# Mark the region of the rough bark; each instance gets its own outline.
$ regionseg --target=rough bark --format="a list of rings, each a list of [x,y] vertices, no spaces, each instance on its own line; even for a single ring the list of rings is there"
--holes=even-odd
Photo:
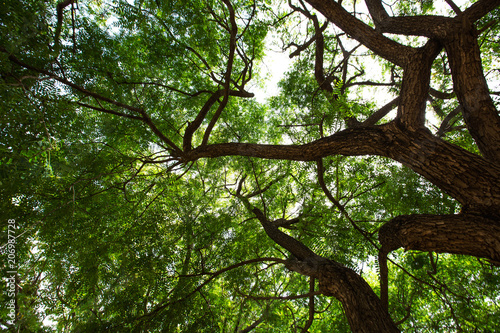
[[[375,293],[364,279],[351,269],[331,260],[322,257],[316,254],[306,246],[292,237],[284,233],[267,218],[262,211],[253,207],[252,211],[260,222],[268,236],[275,242],[290,252],[296,259],[289,260],[285,266],[291,270],[319,279],[319,291],[325,295],[335,297],[341,302],[352,331],[356,332],[400,332],[397,327]]]
[[[350,326],[353,332],[399,332],[399,330],[390,317],[380,301],[371,288],[356,272],[337,263],[329,262],[329,263],[320,265],[319,274],[320,291],[325,295],[330,295],[336,297],[342,304]]]
[[[406,250],[412,250],[470,255],[489,259],[493,264],[500,265],[500,219],[488,219],[481,216],[469,214],[459,214],[457,215],[419,215],[399,216],[384,225],[379,232],[379,239],[382,245],[382,252],[387,253],[402,247]]]
[[[425,129],[411,131],[395,122],[386,125],[348,129],[335,134],[304,145],[271,145],[240,143],[230,143],[216,144],[197,148],[184,155],[187,162],[201,158],[237,155],[273,159],[280,159],[302,161],[315,161],[322,157],[340,154],[349,156],[370,155],[376,155],[388,157],[402,163],[421,175],[459,201],[464,207],[464,211],[474,211],[497,217],[500,213],[500,166],[489,162],[478,156],[438,138]]]
[[[500,0],[486,0],[478,1],[462,13],[453,18],[448,17],[427,15],[394,17],[389,16],[382,5],[381,0],[364,0],[376,26],[376,30],[382,32],[396,34],[424,36],[431,38],[444,39],[455,33],[460,27],[464,21],[475,22],[486,14],[500,5]]]
[[[425,127],[425,114],[427,98],[429,91],[431,70],[433,61],[440,51],[441,47],[436,41],[431,40],[423,47],[415,52],[412,60],[405,65],[401,92],[400,96],[402,99],[399,105],[398,112],[398,117],[405,126],[409,129],[416,129]]]
[[[462,107],[462,113],[470,134],[474,139],[483,156],[493,162],[500,164],[500,118],[491,98],[482,68],[479,48],[475,31],[473,27],[469,26],[463,31],[459,31],[454,35],[444,41],[444,45],[447,52],[453,79],[454,89]]]
[[[378,55],[400,66],[404,66],[411,57],[414,52],[412,48],[400,44],[384,36],[367,25],[357,19],[349,13],[338,3],[334,1],[316,0],[307,0],[307,2],[319,11],[337,26]]]
[[[341,302],[352,331],[353,332],[371,332],[375,333],[384,332],[399,332],[399,330],[382,304],[380,300],[363,278],[353,270],[338,263],[319,256],[315,258],[309,258],[305,260],[289,260],[286,265],[288,269],[295,271],[301,274],[313,277],[319,279],[319,292],[327,296],[333,296]]]

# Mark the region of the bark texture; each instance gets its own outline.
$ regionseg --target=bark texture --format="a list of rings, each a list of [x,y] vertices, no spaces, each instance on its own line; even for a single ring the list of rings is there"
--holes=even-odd
[[[269,221],[262,211],[253,207],[252,211],[260,222],[268,236],[275,242],[290,252],[295,258],[288,261],[286,265],[288,269],[319,279],[320,293],[337,298],[342,304],[350,326],[353,332],[367,333],[372,332],[400,332],[377,296],[365,280],[353,270],[329,259],[319,256],[302,243],[281,231],[273,222]]]
[[[388,157],[402,163],[423,176],[437,186],[459,201],[467,212],[475,211],[492,217],[500,215],[500,166],[490,162],[478,156],[438,138],[427,130],[422,128],[413,132],[397,121],[385,125],[348,129],[335,134],[304,145],[271,145],[240,143],[231,143],[215,144],[194,149],[185,155],[186,161],[207,157],[211,158],[232,155],[257,157],[271,159],[281,159],[303,161],[315,161],[322,157],[340,154],[345,155],[376,155]]]
[[[467,214],[459,214],[457,215],[419,215],[399,216],[383,226],[379,232],[379,239],[382,245],[382,252],[387,253],[402,247],[406,250],[412,250],[469,255],[486,258],[496,265],[500,265],[500,224],[498,219],[488,219],[477,215]]]
[[[375,294],[371,288],[361,276],[352,270],[335,263],[328,263],[320,266],[319,274],[320,290],[323,294],[333,296],[341,301],[350,326],[353,332],[399,332],[399,330],[390,317],[386,309],[384,309],[380,300]]]
[[[462,107],[462,113],[468,129],[470,133],[476,142],[479,149],[485,158],[500,165],[500,118],[491,98],[489,92],[486,80],[483,73],[476,31],[470,24],[464,23],[469,26],[446,39],[444,43],[448,56],[454,84],[454,89]]]

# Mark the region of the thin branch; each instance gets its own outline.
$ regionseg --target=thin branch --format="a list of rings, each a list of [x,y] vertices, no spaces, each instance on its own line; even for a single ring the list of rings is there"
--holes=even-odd
[[[451,0],[445,0],[446,2],[452,9],[457,15],[461,14],[462,12],[458,6]]]
[[[310,328],[314,320],[315,308],[315,304],[314,300],[315,300],[314,294],[315,284],[315,279],[314,277],[310,277],[309,286],[310,293],[309,302],[308,320],[305,325],[301,332],[303,333],[307,333],[309,328]]]
[[[251,324],[245,328],[241,330],[238,330],[238,333],[247,333],[253,330],[254,329],[265,320],[269,313],[269,304],[263,311],[260,317]]]
[[[384,117],[392,110],[397,107],[401,99],[399,96],[394,99],[375,112],[358,126],[364,127],[362,126],[372,126],[374,125],[380,120]]]
[[[57,14],[57,20],[54,39],[54,49],[58,49],[60,42],[60,37],[62,28],[63,14],[64,8],[65,8],[70,5],[74,5],[72,4],[76,1],[74,0],[65,0],[57,4],[56,8]]]
[[[305,294],[286,296],[254,296],[245,294],[240,291],[237,291],[240,295],[246,298],[254,300],[291,300],[307,298],[313,297],[316,295],[321,295],[322,293],[323,292],[317,291],[313,291]],[[313,278],[311,277],[311,279],[315,279]]]
[[[272,186],[284,178],[285,178],[285,175],[280,175],[274,179],[267,185],[263,188],[260,188],[260,185],[258,190],[244,196],[247,198],[250,198],[255,196],[263,194],[266,191]]]
[[[25,63],[7,51],[3,46],[0,46],[0,52],[7,53],[10,61],[22,67],[44,74],[65,85],[68,86],[85,95],[93,97],[98,100],[132,111],[141,115],[142,116],[140,120],[147,124],[154,133],[164,142],[171,147],[174,152],[179,156],[181,156],[183,151],[179,148],[156,127],[152,120],[143,109],[119,102],[86,89],[68,80],[46,70],[35,67]]]
[[[229,94],[231,79],[232,72],[236,49],[237,49],[237,36],[238,28],[237,24],[235,20],[235,11],[232,5],[229,0],[222,0],[228,9],[230,18],[229,18],[231,26],[230,33],[230,42],[229,49],[228,62],[226,67],[226,71],[224,79],[224,94],[223,99],[218,108],[207,127],[203,136],[202,145],[203,147],[207,144],[212,130],[219,118],[227,104],[229,99]]]
[[[206,274],[211,276],[192,291],[185,296],[179,299],[168,302],[163,302],[158,305],[155,309],[144,315],[135,318],[136,321],[156,316],[160,312],[164,309],[170,306],[180,302],[184,301],[193,295],[198,292],[205,286],[217,277],[222,274],[228,271],[253,263],[267,261],[272,261],[281,263],[285,264],[287,262],[284,260],[279,258],[269,257],[262,258],[257,258],[244,261],[238,263],[227,267],[220,270],[216,272]]]
[[[436,136],[441,137],[447,132],[453,129],[452,124],[450,124],[451,120],[456,116],[462,112],[462,108],[463,107],[459,106],[452,111],[448,114],[442,122],[436,134]]]
[[[183,150],[186,152],[192,149],[192,139],[194,132],[200,127],[207,115],[209,111],[212,107],[217,101],[221,97],[225,95],[225,89],[220,89],[212,94],[208,100],[205,103],[196,117],[193,122],[188,123],[188,125],[184,133],[183,144]],[[245,97],[252,97],[255,95],[253,93],[245,92],[247,91],[230,90],[229,93],[230,96]]]
[[[114,81],[118,84],[122,84],[141,85],[150,85],[162,87],[175,92],[191,97],[195,97],[201,94],[206,93],[212,93],[211,91],[205,90],[198,91],[194,93],[190,93],[183,91],[171,86],[156,82],[152,82],[132,81]]]
[[[317,175],[320,186],[327,197],[339,210],[346,218],[351,224],[354,228],[356,230],[376,248],[378,249],[378,247],[373,240],[369,237],[369,234],[358,226],[354,220],[350,217],[345,208],[338,200],[336,200],[328,189],[324,180],[324,168],[322,159],[317,159]]]
[[[77,102],[76,104],[80,105],[80,106],[98,111],[110,114],[117,115],[121,117],[123,117],[131,119],[144,121],[144,118],[142,117],[130,115],[107,109],[99,107],[96,107],[85,103]]]
[[[448,93],[439,91],[431,87],[429,90],[430,95],[436,98],[443,99],[450,99],[456,96],[454,92]]]

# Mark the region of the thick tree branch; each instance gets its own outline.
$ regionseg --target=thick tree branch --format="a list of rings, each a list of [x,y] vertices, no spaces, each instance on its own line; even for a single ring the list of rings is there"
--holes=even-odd
[[[468,25],[457,31],[453,37],[443,41],[447,53],[452,74],[454,90],[462,107],[462,113],[469,132],[476,142],[479,149],[485,158],[495,163],[500,164],[500,117],[491,98],[486,80],[483,73],[480,52],[476,34],[472,25]]]
[[[401,99],[398,110],[398,117],[404,125],[410,129],[417,129],[425,126],[425,116],[426,104],[429,91],[430,77],[433,61],[441,49],[440,43],[430,40],[426,45],[415,52],[413,60],[407,63],[404,70],[402,86],[400,95]]]
[[[489,0],[479,1],[473,5],[462,14],[453,19],[433,17],[410,17],[388,18],[380,2],[376,0],[366,0],[375,21],[385,20],[378,25],[385,31],[394,33],[417,34],[438,38],[444,45],[447,51],[452,72],[455,92],[463,108],[463,114],[469,130],[484,157],[495,163],[500,163],[500,117],[490,97],[482,69],[476,33],[472,23],[499,5],[500,0]],[[402,101],[398,114],[405,125],[411,127],[417,124],[423,124],[425,104],[422,99],[412,96],[414,91],[422,93],[422,89],[415,90],[415,84],[420,88],[424,88],[423,82],[428,82],[427,72],[428,66],[423,71],[419,60],[409,63],[405,70],[405,75],[403,80]],[[409,108],[405,106],[407,102],[420,103]],[[409,88],[405,91],[405,82]],[[440,20],[433,23],[432,20]]]
[[[500,166],[489,162],[480,157],[454,145],[448,143],[436,137],[429,130],[408,131],[394,122],[377,126],[347,129],[330,136],[302,145],[274,145],[239,143],[229,143],[217,144],[196,148],[183,156],[183,162],[191,161],[201,158],[237,155],[271,159],[277,159],[301,161],[315,161],[322,157],[336,155],[356,156],[365,155],[376,155],[388,157],[402,163],[421,175],[459,201],[465,209],[490,214],[499,214],[500,208]]]
[[[365,3],[368,9],[373,21],[377,27],[387,19],[389,18],[389,16],[382,4],[382,0],[365,0]]]
[[[385,311],[389,311],[388,288],[389,284],[388,271],[388,267],[387,263],[388,259],[387,257],[387,253],[383,247],[379,252],[378,257],[379,272],[380,276],[380,297],[381,305]]]
[[[454,18],[439,16],[427,16],[423,15],[417,16],[390,17],[383,7],[380,0],[367,0],[365,1],[376,26],[379,31],[387,33],[424,36],[431,38],[436,38],[441,39],[446,38],[454,33],[466,21],[473,23],[500,5],[500,0],[488,0],[478,1],[461,14],[459,8],[455,6],[454,10],[460,13]]]
[[[298,260],[292,259],[287,261],[286,267],[299,273],[319,279],[319,291],[326,295],[333,296],[341,301],[350,325],[353,332],[370,332],[374,327],[385,332],[399,332],[387,312],[383,308],[380,301],[371,288],[361,276],[354,271],[340,264],[317,255],[303,244],[282,232],[268,220],[259,209],[254,207],[252,211],[258,219],[269,237],[278,244],[293,254]]]
[[[454,93],[452,92],[450,93],[442,92],[431,87],[429,90],[429,94],[434,97],[436,98],[443,99],[449,99],[454,97]]]
[[[357,19],[348,12],[338,3],[334,1],[316,0],[307,0],[307,2],[315,8],[336,25],[352,37],[378,55],[390,61],[399,66],[403,67],[410,60],[413,53],[413,49],[395,42],[379,33],[364,23]]]
[[[383,252],[388,253],[401,247],[407,250],[414,250],[430,252],[462,254],[486,258],[496,265],[500,265],[500,224],[498,218],[489,219],[481,216],[469,214],[459,214],[457,215],[402,215],[385,224],[379,231],[379,239],[382,245]]]
[[[500,0],[479,0],[473,4],[462,13],[467,19],[468,21],[472,23],[480,19],[487,14],[500,6]]]
[[[325,76],[324,71],[324,50],[325,46],[323,32],[328,24],[328,20],[321,28],[317,16],[312,14],[308,11],[306,9],[302,9],[292,5],[291,1],[289,1],[289,6],[295,10],[300,12],[313,22],[315,34],[313,38],[315,42],[315,55],[314,68],[315,78],[321,90],[325,91],[330,94],[333,93],[333,88]]]
[[[391,319],[388,313],[383,307],[379,299],[371,288],[361,276],[352,270],[334,262],[329,261],[331,263],[322,265],[319,274],[319,279],[320,291],[327,295],[335,296],[342,304],[351,328],[352,332],[399,332],[398,328]]]

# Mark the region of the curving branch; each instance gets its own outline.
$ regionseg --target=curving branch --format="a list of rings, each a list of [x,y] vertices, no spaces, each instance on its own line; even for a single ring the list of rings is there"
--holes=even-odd
[[[307,2],[319,11],[328,19],[352,37],[375,53],[399,66],[403,66],[408,62],[415,51],[410,47],[405,46],[394,41],[386,37],[361,21],[357,19],[343,8],[340,4],[334,1],[314,0],[307,0]]]
[[[282,263],[286,261],[278,258],[270,257],[266,257],[262,258],[258,258],[246,260],[230,266],[224,268],[218,271],[210,273],[203,273],[211,276],[203,282],[197,287],[189,293],[183,297],[179,299],[166,302],[163,302],[155,307],[154,309],[147,313],[135,319],[136,321],[145,319],[153,317],[160,313],[163,309],[180,302],[184,301],[201,290],[208,284],[213,280],[222,274],[229,271],[252,263],[270,261]]]
[[[463,12],[463,14],[469,22],[474,22],[480,19],[487,14],[500,6],[500,0],[479,0],[473,4]]]
[[[305,50],[311,45],[315,42],[318,35],[316,34],[303,44],[301,45],[297,45],[294,43],[290,44],[289,46],[284,49],[286,49],[291,46],[295,46],[296,48],[289,56],[289,58],[293,58],[300,55],[301,52]],[[321,32],[325,31],[328,25],[326,21],[321,27]]]
[[[315,161],[322,157],[337,155],[355,156],[368,155],[384,156],[400,162],[415,171],[459,201],[464,206],[464,210],[500,215],[500,189],[497,185],[500,181],[500,165],[486,161],[482,158],[459,147],[446,142],[436,137],[429,131],[425,129],[410,132],[403,128],[395,122],[382,125],[347,129],[304,145],[275,145],[240,143],[226,143],[209,145],[191,150],[182,157],[183,162],[193,161],[200,158],[227,156],[246,156],[270,159],[277,159],[301,161]]]
[[[308,319],[305,326],[302,328],[301,332],[303,333],[307,333],[312,324],[314,320],[315,308],[315,299],[314,295],[315,295],[314,291],[315,287],[315,279],[314,277],[310,277],[309,286],[310,293],[309,300],[309,304]]]
[[[54,39],[54,47],[56,50],[59,48],[60,42],[60,37],[62,28],[63,14],[64,9],[68,6],[73,5],[73,3],[77,0],[66,0],[59,2],[56,7],[57,15],[57,20]]]
[[[209,111],[212,107],[220,98],[224,96],[226,92],[223,88],[213,93],[212,94],[205,103],[196,117],[193,122],[189,123],[184,133],[183,144],[183,148],[184,152],[189,152],[192,148],[192,137],[196,130],[200,127],[202,123],[205,119]],[[243,90],[229,90],[228,94],[229,96],[246,97],[253,97],[254,93],[250,93]]]
[[[255,215],[263,227],[267,235],[275,242],[294,255],[296,259],[291,259],[286,262],[285,266],[289,269],[319,280],[319,290],[322,294],[335,297],[341,302],[353,332],[371,332],[375,326],[379,331],[388,332],[400,332],[388,313],[383,307],[379,299],[365,280],[353,270],[344,266],[337,262],[322,257],[316,254],[306,246],[292,237],[284,233],[271,223],[260,209],[252,206],[247,200],[243,200],[248,209]],[[310,311],[314,311],[314,305],[310,306]]]
[[[322,258],[319,256],[302,243],[298,241],[292,237],[279,230],[279,228],[270,221],[267,218],[261,210],[253,206],[252,212],[258,219],[267,235],[276,243],[288,251],[300,261],[316,261]]]
[[[436,38],[440,39],[449,37],[467,21],[472,23],[478,20],[491,11],[500,5],[500,0],[484,0],[476,2],[463,12],[451,1],[447,1],[457,15],[453,18],[441,16],[428,15],[392,17],[388,15],[380,0],[364,0],[367,6],[378,31],[387,33],[424,36],[431,38]]]
[[[229,50],[228,61],[224,78],[224,93],[223,98],[219,106],[207,127],[203,136],[202,143],[201,145],[203,146],[207,144],[212,130],[219,118],[227,104],[229,100],[229,92],[230,88],[232,71],[234,62],[235,55],[237,47],[237,39],[238,27],[235,20],[235,11],[230,1],[228,0],[221,0],[226,6],[229,12],[229,18],[230,28],[228,27],[230,34]]]
[[[458,106],[447,115],[442,122],[436,134],[436,136],[441,137],[445,135],[445,133],[446,133],[453,129],[452,126],[454,124],[450,124],[451,120],[456,116],[462,112],[462,107]]]
[[[12,62],[24,68],[46,75],[55,80],[83,94],[83,95],[92,97],[96,99],[133,112],[141,116],[140,117],[116,113],[114,114],[130,118],[140,120],[146,124],[152,131],[155,135],[171,148],[174,155],[179,156],[182,154],[181,149],[172,141],[160,130],[156,126],[150,117],[143,109],[120,102],[101,95],[95,92],[89,90],[47,70],[38,68],[29,64],[25,63],[10,53],[2,46],[0,46],[0,52],[8,53],[8,59]],[[92,107],[92,109],[108,113],[102,108]]]

